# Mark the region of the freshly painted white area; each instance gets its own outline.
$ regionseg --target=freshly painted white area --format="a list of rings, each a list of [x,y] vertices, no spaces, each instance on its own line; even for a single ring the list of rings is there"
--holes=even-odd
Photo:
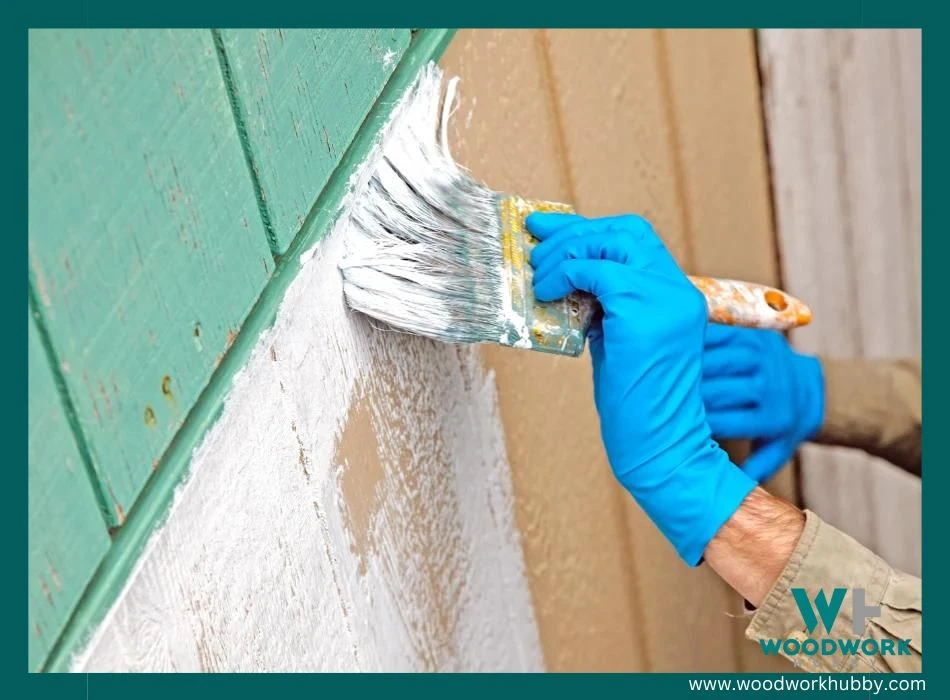
[[[783,275],[786,288],[809,303],[815,312],[811,325],[792,334],[798,347],[839,357],[881,357],[921,353],[921,186],[921,36],[919,30],[769,30],[760,32],[760,60],[763,71],[763,96],[769,143]],[[921,541],[920,480],[858,451],[808,446],[802,452],[802,485],[806,504],[898,567],[913,573],[920,573]]]
[[[272,329],[261,336],[248,364],[236,377],[221,417],[194,452],[188,478],[178,490],[166,522],[155,533],[120,597],[72,668],[78,671],[148,671],[543,670],[543,660],[514,517],[512,488],[493,376],[484,372],[474,351],[378,329],[344,306],[339,264],[345,238],[346,219],[305,258],[303,268],[285,296]]]

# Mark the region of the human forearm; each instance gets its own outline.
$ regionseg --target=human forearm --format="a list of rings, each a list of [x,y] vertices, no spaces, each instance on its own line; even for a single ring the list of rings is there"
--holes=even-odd
[[[887,460],[913,474],[921,475],[921,365],[919,360],[841,360],[821,358],[825,380],[825,403],[824,418],[820,431],[814,439],[816,443],[856,448]]]
[[[709,544],[705,553],[706,561],[722,579],[754,606],[760,605],[785,567],[797,544],[805,523],[805,515],[797,508],[757,487],[746,498]]]

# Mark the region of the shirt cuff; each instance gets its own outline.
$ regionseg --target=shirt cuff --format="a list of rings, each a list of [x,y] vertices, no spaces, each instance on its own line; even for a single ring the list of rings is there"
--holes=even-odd
[[[825,523],[813,512],[806,510],[806,523],[798,543],[782,573],[769,592],[759,610],[754,614],[745,634],[747,638],[760,642],[760,646],[765,654],[766,643],[774,640],[773,650],[788,658],[802,670],[830,672],[868,672],[886,670],[880,667],[880,659],[876,655],[810,654],[802,652],[804,640],[852,640],[872,636],[867,629],[872,620],[864,618],[861,634],[855,634],[853,627],[853,590],[865,589],[865,605],[879,605],[889,584],[891,569],[885,562],[849,536]],[[822,592],[830,602],[835,588],[845,588],[846,592],[830,630],[826,630],[815,606],[816,597]],[[812,604],[816,626],[809,632],[792,592],[791,588],[803,588]],[[782,643],[786,640],[796,640],[787,647]]]

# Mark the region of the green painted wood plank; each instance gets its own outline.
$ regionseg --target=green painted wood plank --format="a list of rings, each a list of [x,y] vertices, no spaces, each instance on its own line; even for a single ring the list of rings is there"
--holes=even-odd
[[[297,29],[289,30],[223,30],[217,33],[219,49],[224,55],[237,114],[256,181],[257,191],[274,254],[283,254],[301,228],[317,196],[321,192],[409,44],[410,30],[328,29]]]
[[[29,504],[28,561],[28,660],[30,671],[39,669],[64,626],[86,585],[109,546],[106,526],[61,403],[50,368],[32,319],[29,319],[28,344],[28,451]]]
[[[119,525],[264,287],[273,264],[210,31],[36,30],[29,38],[29,242],[30,272],[40,310],[104,493],[112,504],[112,520]]]

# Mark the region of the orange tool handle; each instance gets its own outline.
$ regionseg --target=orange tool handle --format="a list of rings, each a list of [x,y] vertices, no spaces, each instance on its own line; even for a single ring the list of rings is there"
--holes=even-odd
[[[809,307],[799,299],[785,292],[765,285],[735,280],[696,276],[689,276],[690,281],[705,295],[709,309],[709,322],[727,325],[785,330],[806,325],[811,321],[812,313]]]

